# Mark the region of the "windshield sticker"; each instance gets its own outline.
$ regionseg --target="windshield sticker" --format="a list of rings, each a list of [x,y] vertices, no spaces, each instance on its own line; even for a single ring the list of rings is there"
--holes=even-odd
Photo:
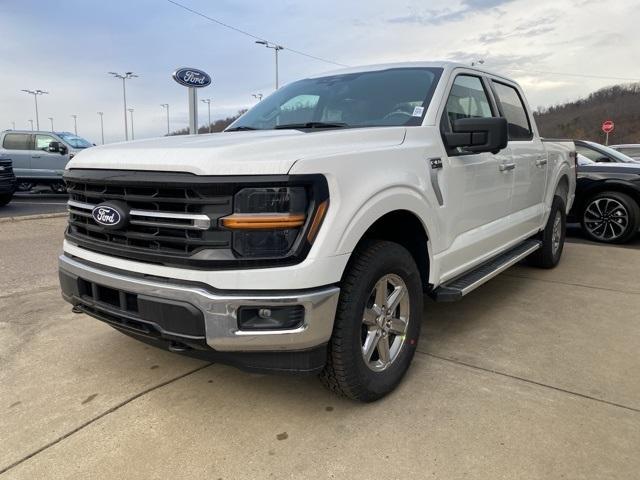
[[[422,116],[424,111],[424,107],[418,106],[414,107],[414,108],[412,116],[415,117],[420,117]]]

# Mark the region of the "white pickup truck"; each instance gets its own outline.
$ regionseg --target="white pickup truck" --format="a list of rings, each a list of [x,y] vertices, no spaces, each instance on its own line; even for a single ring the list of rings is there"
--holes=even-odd
[[[93,148],[77,154],[64,173],[69,193],[69,224],[59,265],[63,296],[79,312],[86,313],[138,339],[177,352],[234,365],[251,370],[318,374],[334,392],[363,401],[374,401],[394,389],[408,369],[417,346],[423,315],[423,292],[440,301],[455,301],[526,256],[529,264],[547,269],[557,265],[563,249],[566,215],[573,201],[575,186],[575,147],[573,142],[541,139],[520,87],[510,79],[454,63],[409,63],[354,68],[293,82],[264,99],[222,133],[152,139]]]

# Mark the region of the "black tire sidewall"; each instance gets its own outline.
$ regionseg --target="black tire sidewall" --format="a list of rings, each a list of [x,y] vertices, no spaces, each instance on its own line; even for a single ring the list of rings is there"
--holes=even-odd
[[[635,235],[638,230],[640,219],[640,207],[634,199],[624,193],[618,192],[610,191],[597,194],[590,198],[585,202],[581,212],[580,222],[584,233],[590,240],[602,243],[616,244],[625,242]],[[596,237],[589,232],[585,225],[584,215],[587,208],[592,202],[601,198],[611,198],[623,204],[629,216],[629,223],[627,228],[622,235],[613,240],[604,240]]]
[[[349,322],[350,362],[365,394],[362,400],[369,401],[379,398],[394,389],[403,377],[411,362],[417,345],[421,325],[422,309],[422,292],[420,274],[410,253],[400,245],[384,241],[385,247],[377,251],[369,261],[358,283],[352,290],[344,291],[341,300],[347,302],[348,306],[342,310],[343,316],[336,321]],[[363,312],[370,294],[378,280],[388,274],[395,274],[402,278],[408,288],[410,309],[409,323],[404,345],[398,356],[388,368],[381,372],[375,372],[366,365],[361,352],[361,329]]]

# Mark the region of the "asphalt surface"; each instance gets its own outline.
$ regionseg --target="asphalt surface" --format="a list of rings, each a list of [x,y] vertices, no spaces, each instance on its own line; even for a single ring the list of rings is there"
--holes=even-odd
[[[52,193],[50,189],[44,187],[35,189],[31,192],[19,192],[15,194],[11,202],[7,205],[0,208],[0,218],[7,217],[13,217],[66,212],[67,195]]]
[[[552,271],[516,266],[455,304],[438,304],[426,300],[418,352],[406,379],[392,395],[369,406],[335,397],[314,379],[250,374],[223,365],[209,364],[146,346],[85,315],[72,314],[58,292],[56,264],[65,223],[63,217],[4,223],[0,234],[0,479],[105,478],[319,479],[422,478],[453,479],[637,479],[640,468],[640,324],[637,319],[640,308],[640,249],[568,243],[560,266]]]

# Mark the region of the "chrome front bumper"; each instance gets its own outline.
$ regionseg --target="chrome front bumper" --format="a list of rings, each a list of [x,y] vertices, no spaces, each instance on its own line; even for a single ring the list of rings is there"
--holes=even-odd
[[[289,351],[309,349],[326,343],[331,336],[340,288],[333,286],[302,292],[250,293],[215,293],[197,286],[146,279],[142,277],[131,276],[121,272],[116,273],[82,263],[63,254],[59,259],[59,266],[61,273],[116,290],[166,300],[171,300],[190,304],[202,312],[206,331],[206,343],[212,348],[219,352],[276,351]],[[240,307],[273,307],[301,304],[305,310],[304,323],[296,329],[278,330],[243,331],[238,329],[237,312]],[[72,301],[66,294],[65,299]]]

